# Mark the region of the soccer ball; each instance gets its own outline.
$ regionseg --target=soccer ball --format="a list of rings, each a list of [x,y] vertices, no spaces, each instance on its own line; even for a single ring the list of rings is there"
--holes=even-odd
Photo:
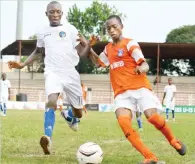
[[[87,163],[94,164],[100,164],[102,162],[103,158],[103,152],[100,146],[97,144],[93,142],[88,142],[80,146],[77,152],[76,157],[77,155],[77,159],[79,163],[80,164],[89,164]]]

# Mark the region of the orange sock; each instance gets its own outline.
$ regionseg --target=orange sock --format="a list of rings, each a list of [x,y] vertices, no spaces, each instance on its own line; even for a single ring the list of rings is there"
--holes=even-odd
[[[156,113],[157,114],[153,114],[148,120],[151,124],[153,124],[157,129],[163,133],[163,134],[167,139],[171,144],[171,142],[174,138],[175,140],[175,138],[171,130],[168,126],[163,117]]]
[[[142,142],[138,134],[135,130],[133,130],[130,116],[119,116],[118,118],[118,122],[126,137],[131,143],[133,147],[137,149],[144,157],[148,159],[151,158],[155,158],[157,159],[154,155]]]

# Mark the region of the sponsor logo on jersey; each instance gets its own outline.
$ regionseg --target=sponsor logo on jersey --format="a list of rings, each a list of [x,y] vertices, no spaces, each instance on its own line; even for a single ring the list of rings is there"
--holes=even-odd
[[[117,61],[119,62],[115,62],[110,65],[110,68],[113,69],[120,67],[123,67],[124,66],[124,62],[122,61]]]

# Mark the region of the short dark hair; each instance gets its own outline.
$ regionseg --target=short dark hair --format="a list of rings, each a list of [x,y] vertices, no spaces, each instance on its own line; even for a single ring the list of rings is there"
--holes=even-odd
[[[47,6],[47,10],[49,6],[49,5],[53,4],[57,4],[62,5],[57,1],[51,1]]]
[[[117,15],[111,15],[106,19],[109,20],[113,18],[115,18],[120,22],[118,23],[122,24],[122,22],[121,18]]]

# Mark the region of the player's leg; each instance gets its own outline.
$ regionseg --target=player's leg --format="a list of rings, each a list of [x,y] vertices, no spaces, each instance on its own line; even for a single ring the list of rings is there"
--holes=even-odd
[[[175,121],[175,110],[172,109],[172,120]]]
[[[6,97],[4,97],[3,103],[3,107],[4,115],[6,116],[7,109],[7,105],[8,97],[7,95]]]
[[[42,147],[45,154],[50,154],[51,152],[51,140],[54,126],[55,122],[55,111],[57,107],[57,102],[59,94],[60,93],[62,92],[62,85],[60,81],[59,77],[52,73],[50,73],[45,76],[45,88],[47,97],[47,101],[45,110],[44,121],[44,135],[41,137],[40,142],[41,147]]]
[[[156,156],[145,146],[141,140],[139,135],[132,127],[132,114],[131,110],[124,108],[118,108],[115,113],[119,124],[126,138],[127,138],[134,148],[138,150],[144,157],[144,158],[148,160],[144,162],[148,162],[149,159],[151,163],[147,163],[150,164],[152,164],[152,161],[155,164],[157,160]]]
[[[173,102],[171,102],[171,107],[170,108],[172,112],[172,120],[175,121],[175,103]]]
[[[53,93],[48,96],[48,102],[46,103],[46,107],[44,119],[44,134],[41,138],[40,140],[40,144],[43,149],[43,150],[46,155],[51,154],[51,140],[54,127],[55,121],[55,112],[57,105],[58,93]]]
[[[143,129],[141,117],[142,113],[138,111],[136,113],[136,117],[138,125],[139,131],[143,131]]]
[[[72,83],[68,83],[67,81],[64,81],[64,92],[66,93],[68,101],[69,101],[72,107],[71,108],[67,110],[63,110],[61,113],[64,118],[69,125],[69,126],[72,130],[77,131],[78,129],[78,123],[81,121],[78,119],[82,117],[83,105],[82,90],[80,82],[80,77],[77,77]],[[69,80],[72,81],[73,81],[73,80]]]
[[[133,129],[132,124],[132,113],[136,111],[136,101],[135,101],[129,97],[127,98],[123,98],[123,93],[115,98],[115,107],[116,111],[115,113],[119,124],[126,138],[127,138],[134,148],[136,148],[145,158],[146,159],[151,159],[151,162],[153,161],[153,162],[157,161],[157,159],[155,155],[144,145],[140,138],[139,134]],[[151,164],[153,164],[152,163],[148,163]],[[149,161],[144,161],[147,162]]]
[[[159,114],[157,110],[162,111],[162,107],[160,102],[158,98],[150,91],[149,90],[145,90],[143,93],[142,99],[141,97],[139,104],[140,102],[143,107],[143,110],[145,115],[149,122],[155,126],[157,130],[158,129],[164,135],[171,145],[172,146],[177,150],[180,155],[185,155],[186,153],[186,149],[185,145],[178,140],[177,140],[172,131],[169,127],[164,118]]]
[[[166,121],[170,120],[169,119],[169,108],[166,108]]]
[[[5,117],[6,116],[7,108],[7,107],[6,103],[3,104],[4,112]]]

